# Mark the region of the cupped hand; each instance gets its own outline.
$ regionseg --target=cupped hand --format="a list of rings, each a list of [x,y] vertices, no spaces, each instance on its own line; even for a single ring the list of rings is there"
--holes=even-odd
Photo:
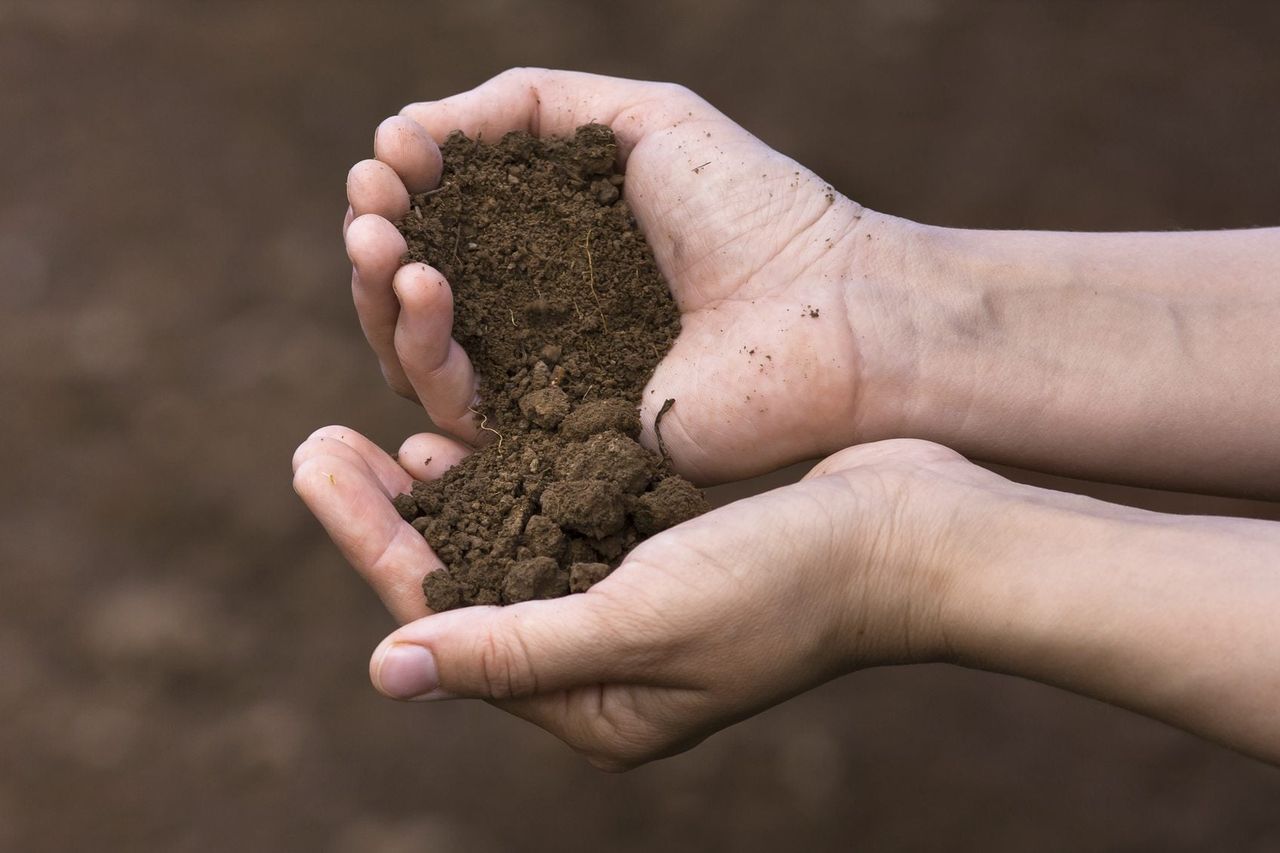
[[[453,129],[490,140],[516,129],[549,136],[568,135],[581,124],[597,120],[614,128],[626,171],[624,196],[652,247],[682,315],[682,332],[642,397],[647,443],[653,446],[652,422],[663,400],[679,401],[662,422],[663,437],[678,470],[701,483],[738,479],[832,451],[860,439],[859,422],[868,412],[859,400],[873,393],[866,375],[869,321],[855,334],[848,318],[876,301],[874,284],[853,271],[862,245],[862,207],[839,194],[814,173],[759,141],[695,94],[680,86],[539,69],[514,69],[468,92],[438,101],[413,104],[378,126],[374,144],[376,158],[360,162],[350,171],[345,241],[353,266],[353,293],[363,329],[392,388],[421,402],[437,426],[471,443],[478,438],[473,413],[477,383],[467,355],[452,338],[452,294],[438,271],[424,264],[399,265],[406,245],[392,222],[408,212],[410,194],[437,186],[442,171],[438,144]]]
[[[411,479],[437,476],[466,453],[465,447],[435,434],[412,437],[394,460],[355,432],[333,426],[315,434],[295,455],[295,487],[360,573],[404,625],[381,644],[371,660],[371,678],[380,692],[397,699],[483,698],[546,729],[604,769],[623,769],[686,749],[716,730],[856,667],[944,658],[960,624],[947,606],[952,580],[974,569],[999,538],[994,523],[1007,482],[937,445],[911,441],[882,442],[846,450],[824,461],[797,484],[746,499],[679,525],[640,544],[610,576],[583,594],[500,607],[472,607],[429,616],[420,590],[421,573],[440,564],[425,541],[394,510],[386,496],[406,490]]]

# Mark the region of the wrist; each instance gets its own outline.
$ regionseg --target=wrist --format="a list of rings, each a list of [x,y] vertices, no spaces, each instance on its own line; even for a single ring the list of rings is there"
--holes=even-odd
[[[991,566],[1004,566],[1014,532],[1008,520],[1027,500],[1027,489],[977,466],[945,447],[923,441],[895,440],[854,446],[822,461],[805,479],[820,478],[836,488],[818,501],[828,514],[822,525],[830,532],[828,562],[839,594],[839,642],[848,670],[880,665],[954,661],[974,648],[984,614],[979,611]]]
[[[1181,490],[1274,495],[1275,467],[1266,465],[1266,407],[1257,403],[1263,371],[1217,354],[1221,329],[1230,327],[1246,343],[1263,339],[1257,329],[1269,322],[1266,308],[1230,295],[1179,296],[1177,271],[1170,268],[1164,236],[968,230],[927,226],[867,211],[852,247],[843,284],[851,331],[859,349],[858,406],[843,439],[853,443],[908,436],[936,441],[974,458],[1075,477]],[[1271,359],[1272,350],[1256,346],[1259,360]]]
[[[858,367],[854,381],[855,413],[841,437],[842,446],[902,437],[919,437],[948,442],[935,428],[936,412],[949,380],[933,374],[933,352],[940,337],[948,334],[946,316],[955,312],[955,303],[962,298],[954,281],[947,288],[940,284],[945,242],[941,229],[866,209],[847,241],[849,250],[841,286],[851,337],[856,342]]]
[[[1121,329],[1102,329],[1088,350],[1062,332],[1080,311],[1076,275],[1048,243],[1031,233],[975,231],[932,226],[867,211],[862,237],[856,240],[846,288],[850,327],[856,330],[863,354],[859,387],[862,403],[852,439],[865,442],[900,437],[922,438],[938,442],[973,457],[1054,471],[1058,442],[1046,447],[1044,434],[1069,426],[1086,430],[1095,408],[1100,369],[1085,369],[1080,359],[1114,360],[1105,348]],[[1064,397],[1074,405],[1062,407]]]

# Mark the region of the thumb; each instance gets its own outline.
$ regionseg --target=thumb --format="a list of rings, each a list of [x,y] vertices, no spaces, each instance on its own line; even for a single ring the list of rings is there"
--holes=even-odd
[[[376,689],[392,699],[425,700],[456,698],[511,699],[623,679],[634,680],[649,657],[640,645],[648,631],[627,631],[604,596],[589,592],[554,600],[528,602],[504,607],[470,607],[429,616],[408,624],[389,635],[375,651],[370,661],[370,677]]]

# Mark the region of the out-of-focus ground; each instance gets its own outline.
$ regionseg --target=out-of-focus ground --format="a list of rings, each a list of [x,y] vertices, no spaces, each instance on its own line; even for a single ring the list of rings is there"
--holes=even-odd
[[[618,778],[599,775],[542,733],[483,705],[402,706],[379,699],[365,681],[366,656],[391,625],[289,490],[289,453],[315,426],[342,421],[392,446],[423,423],[417,411],[386,391],[354,321],[339,231],[346,168],[368,153],[374,124],[407,101],[451,94],[513,64],[540,64],[681,81],[869,207],[940,224],[1116,230],[1280,224],[1279,5],[1229,2],[693,2],[688,3],[168,2],[0,0],[0,828],[0,850],[810,850],[1274,850],[1280,847],[1280,773],[1170,728],[1042,686],[940,666],[866,672],[836,682],[715,737],[691,753]],[[1280,507],[1113,489],[1103,493],[1157,508],[1280,517]]]

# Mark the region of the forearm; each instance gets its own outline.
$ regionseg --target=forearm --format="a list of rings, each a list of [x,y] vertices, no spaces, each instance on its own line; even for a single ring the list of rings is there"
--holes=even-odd
[[[876,280],[884,317],[898,311],[904,322],[879,321],[894,349],[878,354],[881,410],[866,422],[862,440],[904,435],[936,440],[974,457],[1075,476],[1169,488],[1263,496],[1280,494],[1280,229],[1166,234],[1095,234],[967,231],[924,226],[871,213],[860,261],[865,281]]]
[[[1010,533],[989,564],[956,584],[950,630],[958,663],[1030,678],[1119,705],[1187,729],[1270,761],[1280,763],[1280,566],[1280,524],[1248,520],[1169,516],[1107,505],[1084,498],[1037,491],[1036,502],[1023,504],[1008,514]]]

